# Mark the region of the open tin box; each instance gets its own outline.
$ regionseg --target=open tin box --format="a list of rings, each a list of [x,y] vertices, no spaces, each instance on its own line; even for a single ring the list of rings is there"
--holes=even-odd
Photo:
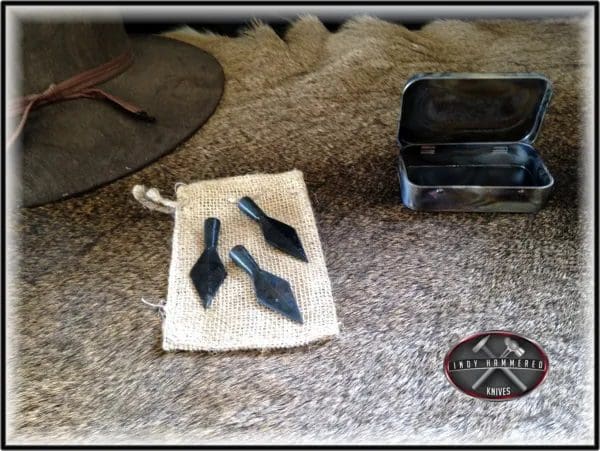
[[[549,196],[554,180],[532,144],[538,133],[551,96],[551,83],[539,74],[444,74],[423,74],[412,77],[404,88],[398,134],[398,142],[400,147],[399,168],[402,201],[407,207],[417,210],[440,211],[512,212],[535,212],[542,208]]]

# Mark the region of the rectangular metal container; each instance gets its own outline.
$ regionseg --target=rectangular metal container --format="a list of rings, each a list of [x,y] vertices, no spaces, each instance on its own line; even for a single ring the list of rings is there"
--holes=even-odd
[[[402,202],[410,209],[432,211],[514,212],[537,212],[546,203],[554,183],[553,179],[533,144],[538,133],[551,96],[551,83],[540,74],[483,74],[441,73],[416,75],[409,80],[404,88],[398,132],[399,156],[399,173]]]

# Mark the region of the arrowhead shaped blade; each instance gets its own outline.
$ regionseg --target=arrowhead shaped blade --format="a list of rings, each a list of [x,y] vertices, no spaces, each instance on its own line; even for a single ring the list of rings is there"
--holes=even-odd
[[[296,231],[294,228],[284,223],[272,218],[265,218],[261,223],[263,233],[267,242],[274,247],[290,255],[303,261],[308,262],[308,260],[300,240]]]
[[[303,319],[292,290],[290,284],[286,281],[270,273],[261,270],[254,278],[255,290],[259,303],[273,310],[298,323],[303,324]]]
[[[217,252],[216,248],[212,247],[206,249],[190,271],[190,276],[195,287],[203,302],[204,308],[209,308],[220,286],[223,282],[227,274],[224,266]]]

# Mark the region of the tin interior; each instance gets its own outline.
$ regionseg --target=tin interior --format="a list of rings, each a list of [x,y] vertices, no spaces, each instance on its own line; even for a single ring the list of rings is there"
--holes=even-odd
[[[534,74],[425,74],[413,78],[404,89],[398,139],[403,144],[494,143],[533,142],[539,130],[551,93],[550,82],[542,76]]]
[[[401,152],[408,180],[415,185],[438,187],[443,186],[482,186],[505,187],[545,187],[552,184],[552,179],[541,159],[533,147],[525,143],[515,143],[501,146],[493,145],[469,144],[455,145],[437,145],[433,152],[423,151],[422,146],[412,145],[404,147]]]

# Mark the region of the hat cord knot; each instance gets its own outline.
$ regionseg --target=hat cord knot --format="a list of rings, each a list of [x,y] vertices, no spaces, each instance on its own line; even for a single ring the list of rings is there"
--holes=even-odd
[[[60,92],[56,88],[56,84],[52,83],[48,86],[48,88],[42,93],[37,95],[39,99],[43,99],[49,101],[49,102],[58,100],[60,96]]]

